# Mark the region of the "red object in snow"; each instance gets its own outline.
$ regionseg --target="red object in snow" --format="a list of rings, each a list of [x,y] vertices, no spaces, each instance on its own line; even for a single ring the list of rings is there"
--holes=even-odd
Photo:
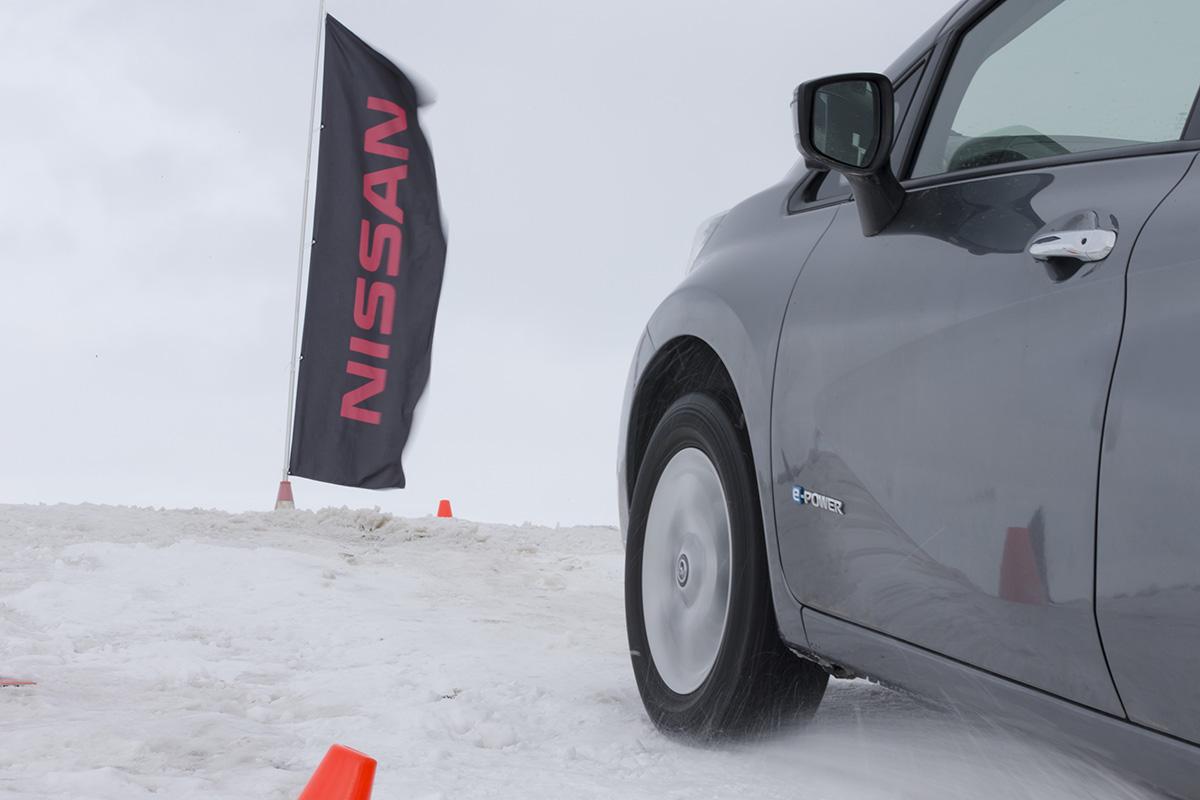
[[[440,500],[437,512],[437,517],[442,518],[452,518],[453,516],[450,501],[447,499]]]
[[[334,744],[330,748],[301,794],[298,800],[370,800],[377,763],[375,759],[342,745]]]
[[[36,685],[36,681],[25,680],[9,677],[0,676],[0,687],[12,687],[31,686]]]
[[[279,485],[275,506],[275,510],[288,509],[294,509],[294,501],[290,481],[282,480]]]

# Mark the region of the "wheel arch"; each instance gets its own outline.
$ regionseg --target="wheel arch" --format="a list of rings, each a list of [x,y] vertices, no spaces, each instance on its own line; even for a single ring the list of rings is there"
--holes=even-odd
[[[761,307],[748,306],[744,312],[757,311],[751,319],[738,312],[739,304],[726,302],[725,293],[688,281],[665,300],[648,324],[629,385],[621,435],[621,470],[618,476],[623,531],[642,456],[656,424],[673,401],[689,391],[705,391],[715,396],[741,431],[750,454],[757,490],[776,617],[785,640],[800,645],[806,643],[800,611],[782,577],[772,492],[771,398],[775,356],[784,303],[764,315]]]
[[[684,334],[672,339],[659,348],[647,365],[639,381],[631,404],[625,444],[625,473],[622,477],[628,496],[632,494],[649,440],[662,416],[678,398],[692,392],[702,392],[714,398],[729,415],[739,430],[745,432],[745,416],[733,380],[719,355],[706,341],[694,335]]]

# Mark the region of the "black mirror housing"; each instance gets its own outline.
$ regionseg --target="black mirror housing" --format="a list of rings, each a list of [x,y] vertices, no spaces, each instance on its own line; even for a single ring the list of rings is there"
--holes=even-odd
[[[889,159],[893,132],[893,91],[891,81],[885,76],[873,73],[853,73],[825,77],[800,84],[794,93],[794,131],[798,147],[806,157],[846,174],[868,175],[879,171]]]
[[[808,163],[844,174],[850,183],[859,211],[864,235],[871,236],[878,234],[894,219],[903,204],[904,191],[891,170],[892,143],[894,134],[894,101],[891,81],[885,75],[874,73],[850,73],[817,79],[800,84],[795,91],[793,99],[793,121],[796,144]]]

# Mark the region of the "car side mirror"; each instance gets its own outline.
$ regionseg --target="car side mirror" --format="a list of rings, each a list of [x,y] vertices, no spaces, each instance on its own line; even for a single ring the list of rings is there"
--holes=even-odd
[[[822,78],[799,84],[793,99],[794,131],[797,145],[807,161],[844,174],[851,186],[858,207],[864,236],[873,236],[882,231],[896,216],[903,204],[904,192],[890,167],[894,124],[894,105],[892,84],[886,76],[873,73],[853,73]]]

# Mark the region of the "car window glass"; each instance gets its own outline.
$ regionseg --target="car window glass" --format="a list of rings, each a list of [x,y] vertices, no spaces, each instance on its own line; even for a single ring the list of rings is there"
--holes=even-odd
[[[1044,157],[1180,139],[1200,84],[1200,51],[1195,38],[1200,26],[1200,3],[1195,0],[1161,0],[1139,3],[1128,0],[1008,0],[971,29],[962,41],[935,108],[913,170],[914,177]]]
[[[894,108],[894,136],[898,137],[903,125],[916,90],[920,82],[920,77],[924,70],[924,62],[914,69],[910,69],[905,77],[893,86]]]
[[[926,63],[923,59],[919,64],[908,70],[903,78],[893,86],[894,106],[894,128],[893,145],[898,140],[903,130],[917,89],[921,83],[921,79],[925,69]],[[898,174],[902,166],[903,154],[899,148],[895,148],[892,153],[891,162],[893,170]]]
[[[844,198],[850,196],[850,188],[847,179],[841,173],[825,173],[813,197],[813,201],[819,201],[838,198]]]

